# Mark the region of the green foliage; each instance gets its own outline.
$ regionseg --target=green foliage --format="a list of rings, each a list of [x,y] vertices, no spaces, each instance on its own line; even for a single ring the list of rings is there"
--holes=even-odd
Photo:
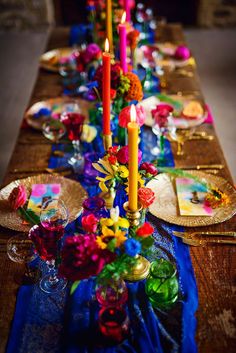
[[[26,210],[26,209],[22,207],[20,208],[19,209],[19,210],[21,217],[32,225],[36,225],[40,223],[40,217],[37,215],[31,210]]]
[[[79,285],[80,281],[80,280],[76,281],[72,284],[70,291],[70,295],[73,295]]]

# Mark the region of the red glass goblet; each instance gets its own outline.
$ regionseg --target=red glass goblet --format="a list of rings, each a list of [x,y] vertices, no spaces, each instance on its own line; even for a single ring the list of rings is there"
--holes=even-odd
[[[83,171],[84,163],[84,159],[81,153],[80,146],[80,138],[82,133],[85,117],[81,114],[78,112],[72,111],[74,112],[66,111],[68,112],[64,112],[61,116],[61,120],[67,129],[68,137],[72,142],[74,149],[74,154],[68,161],[68,162],[74,169],[77,173],[82,173]]]

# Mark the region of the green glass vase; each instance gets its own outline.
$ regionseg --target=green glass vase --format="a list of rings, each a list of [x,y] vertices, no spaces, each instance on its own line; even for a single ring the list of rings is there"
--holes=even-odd
[[[175,266],[170,262],[162,258],[152,262],[149,275],[146,281],[145,288],[146,293],[149,299],[153,306],[158,308],[165,309],[169,309],[176,301],[178,297],[178,291],[179,287],[178,284],[177,271]]]

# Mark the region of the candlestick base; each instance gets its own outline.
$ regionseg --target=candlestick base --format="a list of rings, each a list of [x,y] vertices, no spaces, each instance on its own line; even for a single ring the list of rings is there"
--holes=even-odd
[[[123,279],[132,282],[136,282],[144,279],[148,276],[150,267],[151,265],[149,261],[147,259],[140,255],[138,255],[136,256],[137,260],[136,264],[132,267],[130,269],[128,273],[124,275]]]
[[[125,202],[123,205],[123,207],[126,212],[127,220],[128,218],[131,227],[138,226],[140,223],[141,213],[142,207],[139,207],[139,209],[135,211],[131,211],[129,208],[129,206],[128,202]]]
[[[107,192],[102,192],[98,195],[103,199],[104,199],[106,208],[110,210],[112,207],[113,209],[113,205],[116,193],[115,190],[114,186],[110,186]]]
[[[112,147],[112,136],[111,134],[107,135],[104,134],[103,137],[103,144],[105,151],[108,151],[109,148]]]

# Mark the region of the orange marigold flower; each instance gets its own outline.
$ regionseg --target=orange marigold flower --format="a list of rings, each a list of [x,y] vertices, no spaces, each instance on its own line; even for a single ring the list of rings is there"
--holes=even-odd
[[[139,101],[142,100],[143,96],[142,86],[140,81],[137,75],[132,72],[129,72],[124,75],[124,76],[128,78],[130,82],[130,86],[128,91],[125,96],[126,100],[130,101],[135,100]]]
[[[130,31],[127,36],[127,38],[129,42],[130,47],[133,51],[137,46],[140,33],[138,30],[134,29],[135,30]]]

